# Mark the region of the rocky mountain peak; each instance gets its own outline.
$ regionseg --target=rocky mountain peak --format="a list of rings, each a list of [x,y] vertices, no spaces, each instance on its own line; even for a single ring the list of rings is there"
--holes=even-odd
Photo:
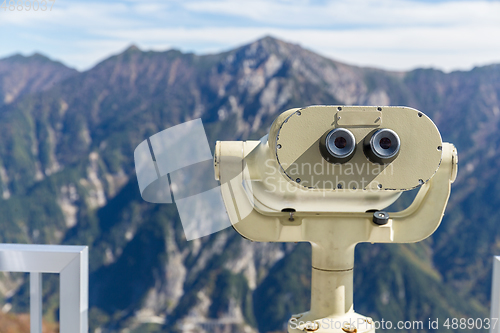
[[[133,52],[141,51],[139,47],[137,45],[133,44],[126,48],[126,51],[125,49],[124,53]]]
[[[78,73],[77,71],[47,57],[38,53],[27,56],[17,54],[0,60],[0,106],[4,104],[10,104],[22,95],[48,90],[58,83]]]

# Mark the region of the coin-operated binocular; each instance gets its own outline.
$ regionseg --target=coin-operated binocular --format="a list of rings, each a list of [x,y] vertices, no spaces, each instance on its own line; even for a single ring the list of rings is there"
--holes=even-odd
[[[378,243],[407,243],[420,241],[430,236],[439,226],[450,195],[450,188],[457,175],[457,151],[451,143],[443,143],[436,125],[420,111],[405,107],[311,106],[300,109],[291,109],[279,115],[272,125],[268,134],[258,141],[219,141],[216,145],[214,157],[216,179],[220,180],[223,200],[232,225],[242,236],[253,241],[268,242],[311,242],[312,248],[311,309],[307,312],[293,316],[289,323],[288,332],[375,332],[371,319],[356,313],[353,307],[353,281],[354,251],[356,244],[363,242]],[[404,210],[390,214],[382,210],[397,200],[401,192],[420,187],[412,204]]]

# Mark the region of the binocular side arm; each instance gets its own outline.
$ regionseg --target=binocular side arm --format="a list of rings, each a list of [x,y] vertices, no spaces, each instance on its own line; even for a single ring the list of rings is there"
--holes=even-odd
[[[455,147],[449,143],[442,143],[443,155],[440,167],[428,183],[423,185],[411,205],[403,211],[391,214],[391,226],[392,230],[390,237],[387,237],[388,234],[377,234],[373,233],[368,242],[380,242],[403,243],[417,242],[428,237],[437,229],[441,222],[447,204],[451,189],[451,184],[455,181],[457,170],[457,152]],[[372,228],[378,228],[378,226],[372,226]]]

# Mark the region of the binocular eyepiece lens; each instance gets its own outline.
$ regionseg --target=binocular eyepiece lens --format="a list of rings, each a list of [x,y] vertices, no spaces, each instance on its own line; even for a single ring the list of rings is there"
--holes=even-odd
[[[380,140],[379,145],[380,143],[381,148],[385,149],[389,149],[391,147],[391,143],[392,143],[390,139],[386,137],[385,137],[381,139]]]
[[[336,128],[324,134],[320,141],[320,150],[322,155],[328,162],[333,163],[344,163],[351,159],[354,153],[356,147],[356,143],[354,135],[348,130],[343,128]]]
[[[375,163],[384,164],[388,163],[394,160],[397,156],[399,152],[400,148],[400,140],[398,135],[393,130],[387,129],[380,129],[373,132],[372,136],[368,135],[365,140],[364,147],[365,153],[369,160]]]
[[[340,149],[344,149],[345,148],[347,144],[347,140],[343,137],[337,137],[334,142],[335,146]]]

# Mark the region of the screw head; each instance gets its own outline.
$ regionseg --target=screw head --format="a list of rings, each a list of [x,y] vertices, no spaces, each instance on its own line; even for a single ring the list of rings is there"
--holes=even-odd
[[[357,329],[354,324],[353,324],[346,322],[345,322],[342,328],[343,331],[347,333],[356,333],[357,331]]]
[[[384,225],[388,223],[389,221],[389,215],[387,212],[383,211],[377,211],[373,213],[373,222],[378,225]]]

